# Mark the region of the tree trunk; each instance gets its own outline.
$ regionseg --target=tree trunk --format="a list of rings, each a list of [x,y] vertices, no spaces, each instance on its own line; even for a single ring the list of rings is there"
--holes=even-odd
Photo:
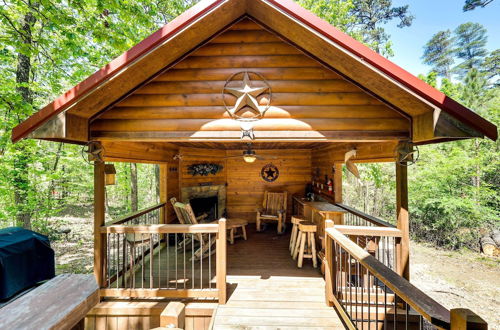
[[[137,164],[135,163],[130,163],[130,171],[131,177],[130,175],[131,185],[131,207],[133,212],[137,211],[138,209],[138,193],[137,172]]]
[[[156,201],[160,201],[160,166],[158,165],[153,165],[156,167],[154,168],[155,174],[155,178],[156,196]]]
[[[14,198],[17,208],[17,214],[16,216],[17,224],[21,224],[25,229],[31,229],[31,214],[27,205],[27,199],[29,187],[29,174],[30,154],[25,143],[20,142],[17,147],[18,152],[14,158],[14,173],[13,178],[14,194]],[[24,16],[20,36],[25,46],[24,50],[18,53],[18,62],[16,72],[16,81],[17,85],[16,89],[23,101],[28,107],[32,105],[32,94],[29,86],[31,71],[31,55],[28,51],[32,49],[32,28],[36,20],[32,13],[30,11]],[[19,122],[24,118],[24,114],[19,115]]]

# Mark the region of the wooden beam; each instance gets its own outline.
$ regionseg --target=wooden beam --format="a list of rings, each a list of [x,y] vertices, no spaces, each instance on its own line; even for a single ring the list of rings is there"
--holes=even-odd
[[[101,297],[111,297],[144,298],[160,297],[167,298],[217,298],[219,294],[217,289],[212,289],[112,289],[108,288],[106,289],[101,289],[99,290]]]
[[[104,148],[104,153],[106,161],[116,161],[116,159],[122,159],[123,161],[130,162],[141,163],[145,162],[164,163],[172,160],[173,156],[178,152],[178,148],[161,143],[128,141],[101,141]]]
[[[105,275],[104,277],[105,267],[106,243],[105,235],[100,232],[105,223],[105,176],[104,172],[105,162],[94,162],[94,274],[99,287],[103,287],[105,284]]]
[[[160,197],[159,197],[160,203],[169,203],[168,198],[168,163],[158,164],[159,168],[159,183],[158,181]],[[166,224],[170,222],[170,219],[168,219],[167,204],[161,209],[160,216],[160,224]]]
[[[409,223],[408,200],[407,166],[396,163],[396,196],[397,228],[401,231],[402,235],[399,264],[400,268],[400,275],[409,280],[410,276],[409,243]]]
[[[357,131],[361,132],[366,131],[408,131],[408,122],[404,119],[395,118],[385,119],[363,119],[359,118],[317,119],[271,119],[265,118],[254,123],[254,131],[267,131],[271,130],[280,131],[325,131],[329,130],[334,131]],[[231,119],[220,119],[216,120],[208,119],[125,119],[121,120],[99,120],[93,123],[91,127],[92,131],[116,132],[179,131],[196,131],[200,132],[207,131],[241,131],[241,123]]]
[[[333,79],[331,80],[323,80],[320,82],[309,80],[287,80],[289,81],[279,80],[267,81],[272,88],[272,93],[329,93],[362,92],[362,90],[353,84],[341,79]],[[137,90],[134,94],[141,95],[155,95],[178,94],[219,94],[225,86],[226,81],[190,81],[181,83],[169,81],[171,82],[152,82]],[[252,81],[253,86],[265,87],[265,83],[258,81]],[[235,84],[230,82],[228,86],[232,88]]]
[[[63,112],[43,124],[32,132],[26,137],[30,138],[39,139],[71,141],[71,143],[80,142],[87,142],[89,134],[88,127],[88,119],[67,113],[68,112]]]
[[[258,72],[268,79],[271,80],[289,80],[293,79],[310,80],[337,79],[341,79],[341,76],[334,72],[320,67],[283,68],[252,68],[250,67],[246,70],[254,72]],[[225,81],[230,76],[242,70],[239,66],[234,68],[189,69],[177,69],[173,68],[154,79],[154,81],[186,81],[199,80],[201,79],[209,81]]]
[[[335,229],[345,235],[366,236],[375,236],[380,237],[384,236],[391,237],[401,237],[402,233],[399,229],[395,228],[387,227],[362,226],[337,225],[336,224]]]
[[[452,116],[444,112],[439,109],[435,109],[434,111],[417,116],[413,118],[412,131],[412,141],[418,143],[446,138],[451,139],[460,139],[476,137],[484,137],[484,135],[471,127],[456,119]]]
[[[279,131],[272,130],[268,131],[253,131],[257,142],[306,141],[357,142],[361,141],[368,142],[378,142],[400,140],[408,139],[409,135],[408,131],[311,131]],[[214,142],[219,141],[230,141],[241,142],[241,132],[239,131],[174,131],[168,132],[164,131],[136,132],[117,132],[97,131],[91,132],[91,138],[103,141],[138,141],[149,142],[160,141],[165,142],[197,141],[201,142],[208,141]]]
[[[372,118],[379,119],[400,118],[402,117],[389,108],[383,105],[357,105],[317,106],[314,105],[310,106],[272,106],[265,112],[265,117],[269,119],[277,118],[312,119],[338,119],[342,118],[367,119]],[[159,107],[138,106],[136,107],[115,107],[103,113],[98,119],[227,119],[231,118],[229,114],[223,106]]]
[[[273,93],[272,98],[272,104],[275,106],[298,105],[308,106],[323,105],[383,105],[380,101],[363,92],[339,92],[337,93]],[[132,94],[116,105],[120,107],[147,106],[223,106],[223,95],[218,93],[216,94],[170,94],[164,95],[152,94]],[[261,103],[267,104],[263,100]]]
[[[334,166],[333,180],[334,200],[335,203],[342,203],[343,201],[342,190],[342,173],[343,167],[342,163],[336,163],[332,166]],[[344,222],[344,218],[343,214],[339,213],[338,213],[334,215],[334,222],[338,224],[343,224]]]

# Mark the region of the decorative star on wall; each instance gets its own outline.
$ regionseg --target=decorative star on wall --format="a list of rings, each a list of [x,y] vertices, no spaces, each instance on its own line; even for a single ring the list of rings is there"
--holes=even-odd
[[[257,87],[252,87],[250,78],[248,72],[244,72],[241,87],[234,88],[232,87],[224,87],[223,91],[233,95],[237,98],[237,100],[233,108],[227,109],[231,115],[236,116],[239,111],[246,107],[250,108],[253,113],[257,116],[261,116],[264,111],[261,109],[266,107],[260,106],[257,97],[270,89],[269,86]]]

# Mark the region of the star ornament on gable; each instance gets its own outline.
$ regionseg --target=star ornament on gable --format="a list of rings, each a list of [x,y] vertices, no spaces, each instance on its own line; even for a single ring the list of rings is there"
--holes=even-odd
[[[229,94],[233,95],[237,99],[234,106],[229,106],[226,101],[223,95],[224,103],[226,109],[231,116],[236,119],[245,119],[249,120],[262,117],[265,112],[269,108],[270,104],[271,92],[270,87],[265,79],[257,73],[251,72],[251,74],[258,76],[264,84],[264,86],[254,87],[250,78],[249,72],[246,71],[237,73],[230,77],[226,83],[223,90],[223,94]],[[230,82],[235,81],[235,77],[240,75],[243,74],[243,78],[239,87],[228,87]],[[269,98],[267,100],[267,105],[260,105],[258,98],[263,94],[269,94]],[[253,117],[246,115],[242,117],[238,114],[245,109],[249,109],[254,115]]]

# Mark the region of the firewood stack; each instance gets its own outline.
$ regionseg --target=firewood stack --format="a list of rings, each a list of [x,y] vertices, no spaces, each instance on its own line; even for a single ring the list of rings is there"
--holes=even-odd
[[[496,230],[495,230],[490,234],[492,235],[486,235],[482,237],[481,236],[480,242],[482,251],[485,255],[490,256],[500,256],[500,231]]]

